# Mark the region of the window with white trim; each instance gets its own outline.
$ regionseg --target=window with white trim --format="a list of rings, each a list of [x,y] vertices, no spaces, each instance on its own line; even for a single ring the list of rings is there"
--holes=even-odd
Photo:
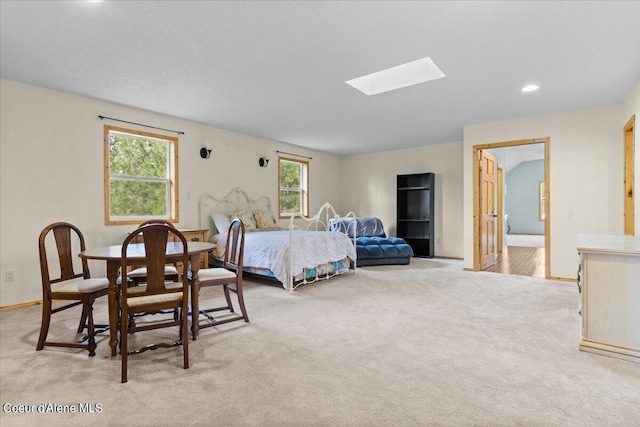
[[[104,126],[105,208],[105,224],[136,224],[149,219],[165,219],[174,222],[178,222],[178,138],[110,126]]]
[[[308,216],[308,178],[309,162],[282,157],[278,158],[279,170],[279,218],[288,218],[294,215]]]

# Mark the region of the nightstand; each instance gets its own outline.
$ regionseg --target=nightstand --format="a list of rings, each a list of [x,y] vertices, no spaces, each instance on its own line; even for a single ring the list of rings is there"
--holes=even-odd
[[[187,241],[207,242],[207,237],[208,229],[178,229],[184,236]],[[208,268],[208,253],[203,253],[200,257],[201,262],[200,263],[200,268]]]

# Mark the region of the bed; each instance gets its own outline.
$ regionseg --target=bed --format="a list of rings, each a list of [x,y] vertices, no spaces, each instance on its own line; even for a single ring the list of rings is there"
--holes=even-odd
[[[224,256],[225,235],[230,218],[236,217],[242,219],[246,229],[243,262],[243,271],[260,276],[277,280],[287,290],[292,293],[298,286],[332,278],[352,270],[355,275],[356,259],[355,239],[342,232],[330,230],[329,221],[340,217],[329,203],[325,203],[314,217],[306,218],[296,215],[290,219],[286,228],[280,227],[271,207],[270,199],[265,196],[255,199],[250,198],[241,188],[234,188],[226,196],[219,198],[204,193],[199,200],[201,227],[209,230],[208,240],[217,245],[211,257],[214,265]],[[344,217],[356,217],[352,212]]]

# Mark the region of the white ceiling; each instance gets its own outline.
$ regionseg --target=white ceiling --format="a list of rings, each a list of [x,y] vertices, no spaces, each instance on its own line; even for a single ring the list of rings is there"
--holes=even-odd
[[[623,102],[640,75],[640,1],[425,1],[419,2],[314,1],[281,2],[145,1],[64,2],[60,1],[0,1],[0,74],[3,78],[152,111],[308,148],[343,155],[463,140],[463,126]],[[443,79],[368,97],[343,82],[349,79],[429,56],[445,74]],[[519,90],[532,81],[541,89],[527,95]]]
[[[527,144],[515,146],[504,147],[491,149],[490,152],[495,156],[497,161],[505,168],[507,172],[510,172],[522,163],[535,160],[544,160],[544,143],[536,143],[534,144]]]

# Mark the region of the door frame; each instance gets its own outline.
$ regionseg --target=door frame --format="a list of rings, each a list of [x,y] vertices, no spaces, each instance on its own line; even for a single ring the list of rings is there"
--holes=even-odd
[[[497,173],[496,177],[497,187],[497,195],[496,199],[497,205],[497,225],[496,254],[502,254],[504,245],[504,208],[503,204],[504,196],[503,190],[504,184],[504,168],[501,166],[497,166]]]
[[[635,115],[632,116],[624,127],[624,215],[624,235],[635,235],[635,195],[634,182],[635,178],[634,174],[635,166]]]
[[[545,278],[550,280],[550,171],[550,158],[549,153],[550,137],[508,141],[475,145],[473,147],[473,190],[473,246],[474,250],[473,267],[473,271],[480,271],[480,228],[481,224],[479,188],[480,184],[480,162],[477,161],[478,157],[478,151],[496,148],[500,148],[540,143],[544,144],[544,163],[545,201],[544,205],[545,215],[544,233],[545,251]]]

